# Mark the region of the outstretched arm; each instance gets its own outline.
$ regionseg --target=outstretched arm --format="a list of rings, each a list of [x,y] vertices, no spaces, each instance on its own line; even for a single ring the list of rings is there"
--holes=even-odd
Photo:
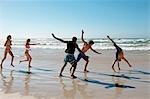
[[[84,32],[82,29],[82,34],[81,39],[83,43],[88,43],[84,40],[83,36]]]
[[[68,42],[63,40],[59,38],[57,38],[52,32],[52,36],[56,39],[64,43],[66,43]]]
[[[91,47],[91,50],[96,53],[99,54],[103,54],[99,52],[98,52]]]
[[[39,43],[35,44],[28,44],[31,45],[38,45]]]
[[[108,39],[112,41],[112,44],[113,42],[116,46],[116,44],[108,35],[107,37]]]

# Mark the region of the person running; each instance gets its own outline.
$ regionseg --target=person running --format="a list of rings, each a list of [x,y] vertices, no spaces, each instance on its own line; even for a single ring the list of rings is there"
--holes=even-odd
[[[81,52],[82,54],[82,52],[78,46],[76,42],[77,40],[77,38],[75,37],[72,38],[72,41],[65,41],[59,38],[55,37],[55,36],[52,32],[52,35],[55,39],[67,44],[67,49],[65,51],[67,54],[64,60],[65,63],[64,63],[63,67],[62,67],[59,75],[60,77],[63,76],[62,73],[68,62],[72,65],[73,69],[73,71],[71,75],[72,78],[77,78],[74,74],[76,69],[77,63],[77,62],[74,56],[75,48],[77,48],[79,52]]]
[[[81,39],[84,44],[83,45],[82,49],[81,50],[83,53],[80,53],[79,54],[77,58],[77,62],[79,62],[82,57],[86,62],[84,70],[84,72],[90,72],[87,70],[87,66],[89,62],[89,57],[84,54],[82,54],[85,53],[90,49],[94,52],[98,54],[102,54],[98,52],[92,48],[92,46],[94,43],[95,42],[91,40],[88,42],[85,41],[83,36],[84,32],[82,29],[82,34]],[[71,72],[72,68],[72,66],[70,69]]]
[[[123,50],[108,36],[106,37],[110,40],[111,40],[115,47],[117,51],[116,54],[116,58],[112,66],[112,68],[115,72],[114,66],[117,61],[118,63],[118,68],[120,71],[119,62],[120,60],[121,62],[121,58],[122,59],[127,62],[127,63],[129,66],[130,67],[132,66],[130,64],[124,56]]]
[[[3,63],[6,58],[8,53],[9,53],[12,58],[11,61],[11,66],[15,67],[14,66],[13,64],[14,56],[11,50],[12,40],[11,41],[12,38],[10,34],[9,36],[8,34],[7,39],[4,45],[6,47],[4,53],[4,57],[1,62],[0,67],[1,65],[1,70],[3,67]]]
[[[25,49],[25,53],[26,59],[20,61],[19,64],[22,62],[29,61],[28,66],[28,70],[30,73],[31,63],[32,58],[29,52],[31,49],[30,50],[30,45],[38,45],[36,44],[30,44],[30,41],[32,40],[28,39],[26,40]]]

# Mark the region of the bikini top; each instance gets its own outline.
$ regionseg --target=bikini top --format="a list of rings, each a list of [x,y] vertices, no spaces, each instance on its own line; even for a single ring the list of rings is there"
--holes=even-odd
[[[11,49],[11,44],[12,46],[11,41],[7,40],[4,46],[6,46],[7,49]]]
[[[7,40],[5,44],[5,46],[11,46],[11,41]]]
[[[25,45],[26,50],[30,51],[28,50],[30,50],[30,45],[28,44]]]

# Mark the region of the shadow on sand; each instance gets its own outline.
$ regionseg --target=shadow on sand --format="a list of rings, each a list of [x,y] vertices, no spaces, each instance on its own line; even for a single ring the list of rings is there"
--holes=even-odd
[[[141,70],[127,70],[130,72],[134,74],[141,74],[146,75],[150,75],[150,72],[146,72]]]
[[[126,76],[125,74],[118,75],[114,74],[116,75],[112,74],[101,73],[95,72],[88,72],[90,73],[98,75],[106,76],[115,77],[127,79],[129,80],[134,79],[141,79],[137,77]]]
[[[102,82],[97,80],[89,79],[80,79],[80,80],[91,83],[96,84],[104,85],[106,89],[107,87],[107,89],[110,88],[116,87],[119,88],[135,88],[135,87],[127,85],[121,85],[117,83],[113,84],[114,83],[110,83]]]
[[[43,71],[53,71],[53,70],[40,68],[36,67],[32,67],[33,69]]]

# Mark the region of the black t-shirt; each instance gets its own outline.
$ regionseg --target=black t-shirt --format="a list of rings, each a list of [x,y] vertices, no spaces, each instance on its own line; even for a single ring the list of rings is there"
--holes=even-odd
[[[67,44],[67,50],[66,48],[65,52],[70,54],[74,54],[75,50],[75,49],[77,46],[77,44],[76,43],[72,41],[68,41]]]

